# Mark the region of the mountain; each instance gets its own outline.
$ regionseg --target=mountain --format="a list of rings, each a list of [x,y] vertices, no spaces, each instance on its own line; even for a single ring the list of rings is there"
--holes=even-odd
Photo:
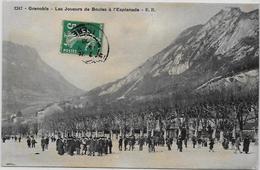
[[[259,11],[255,10],[247,13],[242,11],[238,8],[227,8],[222,10],[208,20],[205,24],[193,26],[183,31],[171,44],[161,51],[150,58],[143,64],[131,72],[125,77],[92,90],[85,95],[86,99],[97,100],[116,101],[120,99],[125,99],[130,101],[134,101],[142,99],[152,99],[158,97],[173,95],[179,93],[203,93],[208,90],[220,90],[224,88],[229,89],[234,88],[241,89],[246,91],[258,88],[259,66]]]
[[[78,95],[85,92],[77,88],[64,79],[61,74],[45,63],[40,57],[36,50],[27,46],[20,45],[10,42],[4,41],[3,44],[2,71],[2,110],[3,116],[16,112],[21,110],[23,114],[28,114],[33,113],[48,104],[54,102],[66,99],[66,98]]]

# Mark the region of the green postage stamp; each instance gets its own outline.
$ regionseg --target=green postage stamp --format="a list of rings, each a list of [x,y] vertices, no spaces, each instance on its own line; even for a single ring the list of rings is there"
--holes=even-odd
[[[61,53],[74,54],[76,54],[80,56],[85,56],[89,59],[83,62],[87,62],[90,63],[96,62],[105,61],[108,55],[109,50],[108,49],[108,42],[106,38],[105,40],[105,44],[106,48],[105,53],[104,55],[103,50],[104,43],[103,45],[104,30],[103,32],[104,24],[102,23],[83,22],[77,21],[72,21],[64,20],[63,23],[62,41],[61,48]]]

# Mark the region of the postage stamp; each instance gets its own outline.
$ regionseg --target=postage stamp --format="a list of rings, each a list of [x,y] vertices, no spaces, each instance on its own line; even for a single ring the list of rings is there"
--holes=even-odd
[[[103,32],[104,24],[102,23],[84,22],[78,21],[74,21],[64,20],[63,22],[63,26],[62,39],[61,48],[60,52],[63,53],[72,54],[76,54],[80,56],[83,56],[88,58],[89,59],[83,62],[87,63],[90,63],[103,62],[107,59],[109,51],[109,47],[107,38],[104,36],[104,31]],[[103,43],[103,41],[104,37],[105,37],[105,43]],[[104,55],[103,51],[104,49],[105,53]],[[102,48],[105,47],[105,49]]]

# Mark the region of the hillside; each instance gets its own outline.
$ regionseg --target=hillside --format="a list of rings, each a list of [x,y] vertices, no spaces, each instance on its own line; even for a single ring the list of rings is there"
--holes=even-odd
[[[223,87],[229,89],[235,87],[246,91],[258,88],[259,71],[259,52],[259,12],[256,10],[246,13],[237,8],[227,8],[220,11],[204,24],[193,26],[183,31],[171,44],[161,51],[148,59],[146,62],[121,79],[115,81],[94,89],[86,94],[84,97],[93,101],[100,100],[105,100],[106,102],[115,101],[122,99],[133,101],[142,99],[152,99],[158,97],[173,95],[180,92],[193,93],[198,92],[203,93],[207,90],[221,90]]]
[[[25,114],[30,114],[35,113],[35,111],[50,103],[57,101],[63,100],[69,97],[75,96],[85,92],[77,88],[64,79],[61,74],[45,63],[40,57],[36,50],[30,47],[20,45],[10,42],[3,41],[3,45],[2,74],[3,74],[2,79],[3,84],[2,97],[2,110],[3,116],[16,112],[20,110]]]

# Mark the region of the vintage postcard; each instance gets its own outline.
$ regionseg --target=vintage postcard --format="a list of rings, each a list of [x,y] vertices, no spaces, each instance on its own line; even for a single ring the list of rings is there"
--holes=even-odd
[[[194,169],[258,169],[258,147],[259,73],[259,4],[186,3],[166,2],[109,2],[63,1],[10,1],[4,0],[3,4],[2,63],[2,103],[1,136],[1,167],[71,167],[100,168],[149,168]]]

